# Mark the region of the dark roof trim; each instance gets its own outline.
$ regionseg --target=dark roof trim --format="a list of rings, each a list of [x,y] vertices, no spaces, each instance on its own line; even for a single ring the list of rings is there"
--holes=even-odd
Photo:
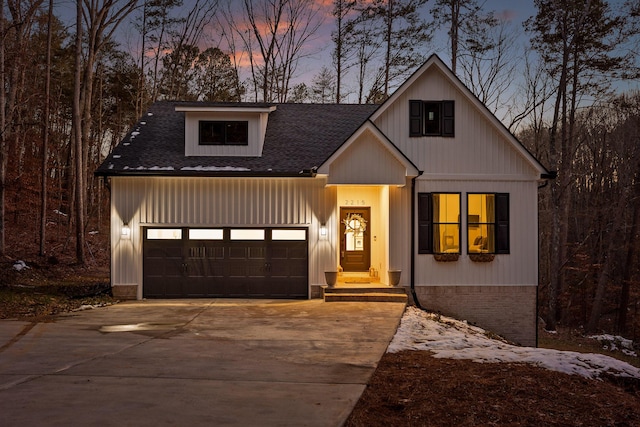
[[[550,172],[541,174],[540,178],[543,179],[547,180],[548,179],[556,179],[557,177],[557,171],[548,171]]]
[[[311,170],[302,170],[297,173],[285,172],[269,172],[259,171],[255,172],[249,171],[178,171],[172,170],[162,171],[154,170],[138,171],[134,170],[126,171],[104,172],[98,171],[94,172],[94,176],[99,177],[113,177],[117,176],[124,177],[151,177],[155,176],[170,177],[231,177],[238,178],[242,177],[253,178],[306,178],[310,177],[312,178],[316,176],[316,169]]]

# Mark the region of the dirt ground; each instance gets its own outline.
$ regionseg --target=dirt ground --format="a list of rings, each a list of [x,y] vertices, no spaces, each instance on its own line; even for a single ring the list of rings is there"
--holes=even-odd
[[[346,426],[590,426],[640,426],[640,381],[628,382],[613,379],[595,380],[554,372],[531,365],[521,364],[489,363],[433,358],[429,352],[405,351],[384,355],[370,382],[347,422]]]
[[[37,259],[30,259],[26,264],[28,268],[18,271],[13,268],[14,260],[0,260],[0,319],[18,319],[32,321],[46,321],[47,317],[61,313],[76,310],[88,305],[100,306],[117,302],[111,297],[111,290],[107,268],[88,268],[79,266],[39,264]]]

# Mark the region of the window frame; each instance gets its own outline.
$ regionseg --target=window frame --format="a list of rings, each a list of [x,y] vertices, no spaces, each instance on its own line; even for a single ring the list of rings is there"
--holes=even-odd
[[[432,100],[409,100],[409,137],[455,137],[455,100],[442,100],[438,101]],[[436,108],[439,115],[437,130],[428,132],[427,129],[427,114],[434,111]]]
[[[461,254],[462,220],[462,192],[420,192],[418,195],[418,254],[432,254],[436,255],[445,254]],[[458,222],[435,222],[433,209],[434,207],[434,195],[457,195],[459,211],[458,214]],[[436,225],[458,225],[458,250],[455,252],[444,252],[435,250],[435,231]],[[444,247],[441,241],[441,247]]]
[[[198,146],[249,146],[249,122],[245,120],[198,120]],[[223,130],[222,135],[222,141],[203,141],[203,127],[208,125],[221,125]],[[242,141],[230,141],[231,132],[229,132],[229,126],[242,126]]]
[[[472,192],[467,194],[466,206],[467,250],[467,255],[490,254],[498,255],[503,254],[510,254],[510,193],[484,192]],[[494,195],[494,215],[493,222],[473,222],[469,221],[470,214],[469,209],[469,198],[474,195]],[[493,251],[481,252],[471,252],[470,229],[472,225],[478,226],[489,225],[493,225]]]

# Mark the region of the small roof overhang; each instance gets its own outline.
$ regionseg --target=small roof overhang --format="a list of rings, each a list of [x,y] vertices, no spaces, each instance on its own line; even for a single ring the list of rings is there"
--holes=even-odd
[[[180,112],[222,112],[245,113],[269,113],[276,110],[276,105],[253,105],[239,104],[235,105],[231,104],[221,105],[213,105],[181,104],[175,106],[175,111]]]

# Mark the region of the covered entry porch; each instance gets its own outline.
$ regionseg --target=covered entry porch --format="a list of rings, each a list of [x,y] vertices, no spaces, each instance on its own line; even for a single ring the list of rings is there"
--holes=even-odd
[[[335,210],[332,216],[337,219],[329,232],[335,234],[330,238],[334,243],[335,247],[333,264],[338,275],[336,288],[388,287],[390,283],[389,278],[389,271],[402,269],[399,265],[392,265],[390,250],[400,242],[410,242],[410,234],[402,235],[389,231],[397,228],[390,222],[401,220],[410,223],[409,215],[404,215],[399,220],[398,215],[392,215],[392,209],[408,212],[409,198],[402,200],[408,206],[391,206],[392,195],[399,187],[405,187],[420,173],[415,165],[383,134],[372,123],[367,122],[356,132],[329,158],[318,169],[318,175],[326,175],[326,187],[334,187],[336,198]]]

